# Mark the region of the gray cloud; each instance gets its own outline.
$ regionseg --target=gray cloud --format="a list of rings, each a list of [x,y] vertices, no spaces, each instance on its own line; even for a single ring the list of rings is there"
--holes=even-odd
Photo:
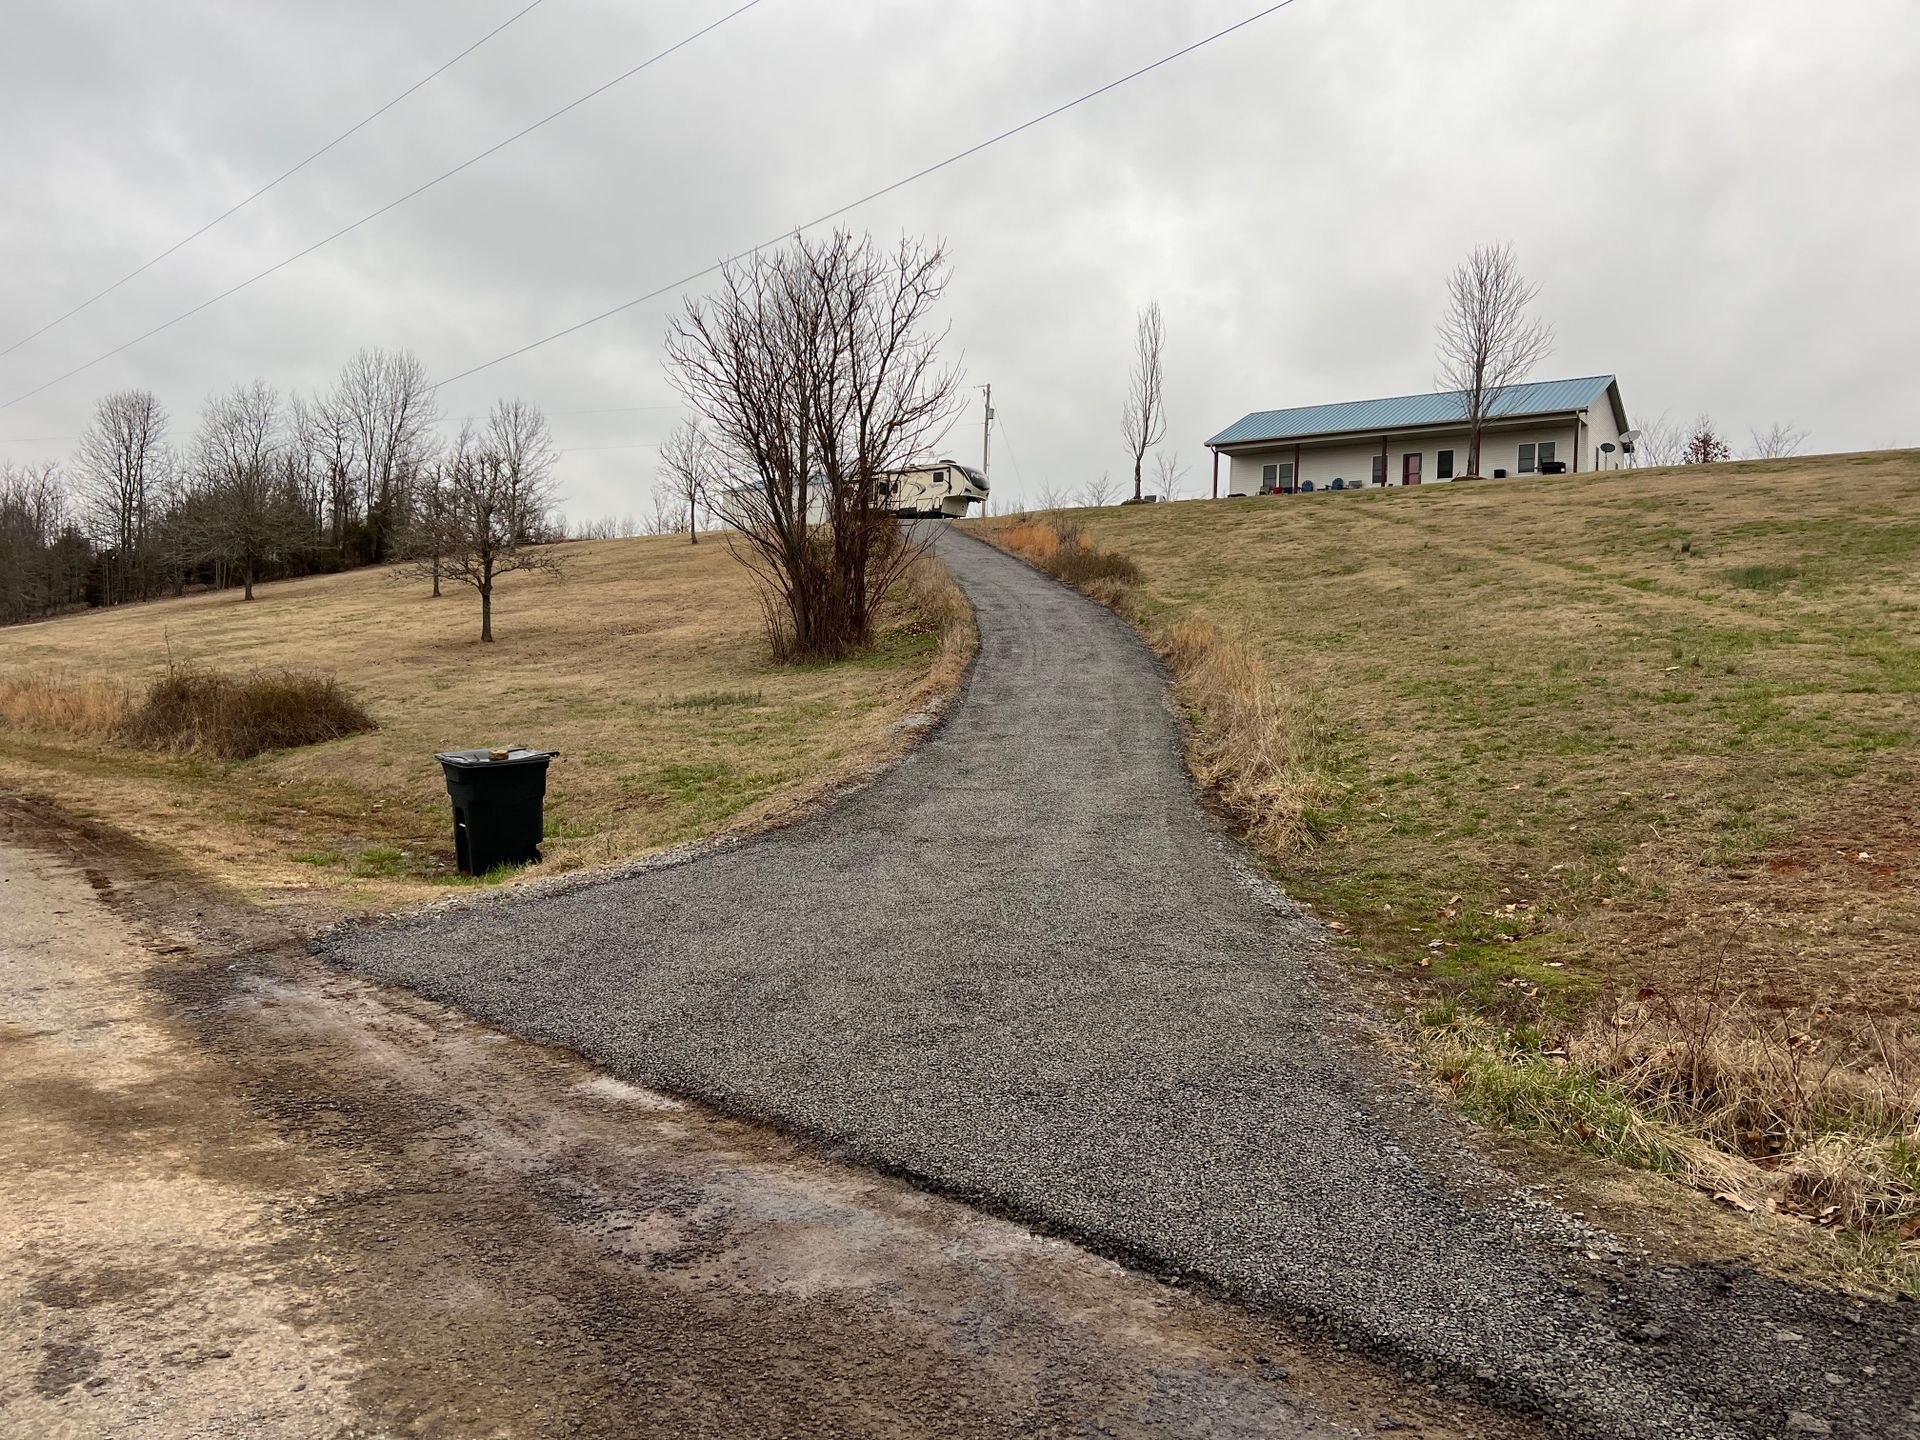
[[[992,380],[1012,450],[997,453],[998,489],[1064,484],[1125,463],[1116,425],[1133,310],[1156,295],[1167,311],[1173,444],[1199,467],[1201,440],[1246,409],[1423,389],[1432,381],[1431,332],[1444,272],[1477,240],[1511,239],[1560,335],[1551,373],[1617,372],[1635,413],[1713,411],[1731,432],[1791,418],[1824,450],[1911,443],[1915,358],[1920,32],[1905,0],[1828,5],[1547,0],[1300,0],[1241,35],[859,212],[856,225],[945,236],[956,264],[948,314],[971,380]],[[287,389],[321,386],[359,344],[407,345],[444,376],[660,285],[1107,80],[1256,8],[1252,0],[1180,4],[767,0],[685,52],[316,255],[101,366],[0,414],[0,456],[57,455],[83,422],[94,395],[126,384],[153,387],[185,426],[208,393],[257,374]],[[172,242],[407,85],[525,2],[269,6],[242,0],[138,6],[106,0],[15,0],[1,19],[0,159],[0,344],[8,343]],[[642,9],[608,0],[552,0],[269,197],[75,319],[0,361],[0,399],[19,393],[297,250],[731,9],[730,0],[679,0]],[[671,399],[659,366],[662,300],[442,391],[454,416],[518,393],[558,413],[643,406]],[[645,509],[651,448],[669,428],[671,411],[557,416],[571,514]],[[963,423],[950,448],[973,454],[978,423]]]

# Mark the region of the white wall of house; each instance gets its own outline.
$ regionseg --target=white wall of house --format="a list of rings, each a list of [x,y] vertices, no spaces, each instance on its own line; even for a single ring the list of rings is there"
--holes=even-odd
[[[1597,446],[1603,441],[1620,442],[1611,406],[1602,402],[1589,411],[1583,424],[1574,417],[1482,432],[1480,474],[1490,476],[1499,468],[1512,477],[1523,473],[1521,466],[1521,446],[1533,445],[1533,469],[1537,472],[1542,444],[1554,445],[1553,458],[1583,472],[1599,468],[1619,468],[1622,458],[1617,449],[1612,457],[1601,456]],[[1381,456],[1381,439],[1377,437],[1302,444],[1298,447],[1299,482],[1310,482],[1316,492],[1329,489],[1337,477],[1345,488],[1373,488],[1374,462]],[[1468,473],[1469,439],[1465,429],[1415,435],[1387,435],[1386,485],[1401,485],[1408,454],[1420,455],[1421,483],[1441,483],[1439,453],[1452,450],[1454,478]],[[1262,493],[1265,467],[1293,464],[1297,456],[1294,443],[1229,456],[1228,494],[1255,495]]]

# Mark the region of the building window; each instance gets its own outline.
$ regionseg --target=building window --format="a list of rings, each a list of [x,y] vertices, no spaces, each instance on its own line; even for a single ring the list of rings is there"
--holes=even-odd
[[[1536,472],[1536,446],[1530,442],[1519,446],[1518,461],[1518,472],[1524,474]]]
[[[1291,491],[1295,478],[1295,467],[1293,462],[1281,462],[1279,466],[1279,486],[1284,491]]]
[[[1386,455],[1374,455],[1372,459],[1372,483],[1376,485],[1384,485],[1386,478]]]
[[[1556,442],[1541,442],[1538,447],[1538,459],[1542,467],[1554,461],[1555,459]]]
[[[1438,450],[1436,458],[1436,478],[1442,480],[1451,480],[1454,476],[1454,450]]]
[[[1262,466],[1261,493],[1266,494],[1272,493],[1277,487],[1279,467],[1275,464],[1267,464]]]

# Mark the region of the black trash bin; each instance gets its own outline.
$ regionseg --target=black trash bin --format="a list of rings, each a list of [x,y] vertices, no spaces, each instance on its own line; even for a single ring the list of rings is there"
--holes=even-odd
[[[495,750],[477,749],[438,753],[435,758],[442,764],[453,808],[457,864],[462,873],[479,876],[502,864],[528,864],[538,860],[543,831],[543,806],[548,765],[558,752],[513,747]]]

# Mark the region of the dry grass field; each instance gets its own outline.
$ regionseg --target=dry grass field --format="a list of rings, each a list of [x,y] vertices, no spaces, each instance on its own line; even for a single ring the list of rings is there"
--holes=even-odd
[[[518,742],[560,749],[549,776],[545,860],[528,875],[608,863],[762,819],[859,770],[903,743],[897,725],[958,676],[966,638],[942,635],[938,581],[893,609],[881,645],[867,658],[838,666],[782,667],[769,663],[748,579],[716,535],[690,547],[682,537],[569,544],[565,576],[511,575],[496,593],[496,644],[479,645],[477,605],[469,591],[430,598],[426,584],[374,570],[267,585],[249,605],[233,593],[193,595],[0,630],[0,784],[34,792],[154,842],[255,895],[332,911],[403,905],[464,882],[453,869],[449,805],[435,751]],[[374,717],[376,731],[239,761],[135,749],[99,736],[98,718],[172,665],[246,673],[303,670],[334,676]]]
[[[1194,708],[1196,768],[1263,830],[1260,846],[1290,889],[1325,913],[1431,1044],[1427,1056],[1476,1108],[1638,1164],[1700,1172],[1702,1162],[1667,1120],[1785,1179],[1777,1203],[1830,1224],[1854,1220],[1920,1238],[1920,473],[1920,452],[1070,512],[1063,518],[1143,572],[1120,603],[1159,641]],[[1707,1158],[1708,1183],[1757,1202],[1769,1178]]]

